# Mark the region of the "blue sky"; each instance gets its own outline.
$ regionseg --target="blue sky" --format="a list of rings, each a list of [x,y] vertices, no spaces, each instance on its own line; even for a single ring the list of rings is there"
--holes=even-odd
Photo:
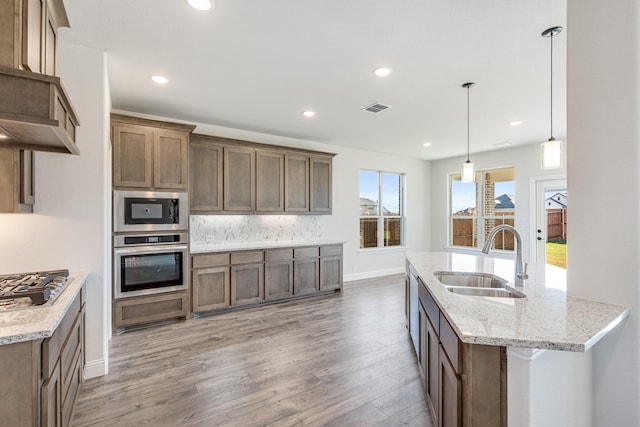
[[[398,212],[399,190],[399,183],[400,175],[391,173],[383,173],[383,206],[390,212]],[[360,170],[360,197],[368,198],[374,201],[378,201],[378,172],[372,171]]]
[[[452,212],[457,212],[476,205],[475,196],[475,183],[463,183],[457,180],[452,180]],[[515,182],[513,181],[495,182],[495,195],[499,196],[503,194],[515,194]]]

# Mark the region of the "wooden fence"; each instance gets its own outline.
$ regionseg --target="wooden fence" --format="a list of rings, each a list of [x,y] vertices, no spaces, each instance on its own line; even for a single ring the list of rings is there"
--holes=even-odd
[[[566,241],[567,237],[567,207],[562,209],[547,209],[547,242],[557,241],[562,240]]]
[[[477,247],[477,219],[473,217],[458,216],[453,218],[453,225],[452,243],[454,246]],[[492,248],[503,250],[514,250],[514,237],[512,233],[501,231],[496,236]],[[514,225],[514,219],[507,219],[493,218],[485,220],[485,234],[488,235],[492,228],[500,224],[505,224]]]
[[[378,220],[377,216],[372,218],[360,218],[360,248],[366,248],[377,247],[378,227]],[[387,247],[401,245],[401,219],[397,218],[385,218],[386,228],[384,235],[384,246]]]

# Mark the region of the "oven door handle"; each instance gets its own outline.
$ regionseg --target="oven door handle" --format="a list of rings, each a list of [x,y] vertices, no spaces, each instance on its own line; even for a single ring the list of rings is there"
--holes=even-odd
[[[143,254],[150,253],[167,252],[186,251],[189,247],[186,245],[166,245],[162,246],[141,246],[122,248],[114,248],[114,254],[118,255],[123,254]]]

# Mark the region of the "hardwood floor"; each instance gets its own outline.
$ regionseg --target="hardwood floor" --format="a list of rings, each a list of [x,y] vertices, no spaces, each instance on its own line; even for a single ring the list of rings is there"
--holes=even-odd
[[[291,426],[295,425],[326,426],[431,426],[421,384],[416,360],[404,322],[404,275],[346,283],[342,294],[295,301],[206,317],[126,333],[112,338],[110,346],[110,374],[89,380],[82,385],[74,416],[74,427],[89,426]]]

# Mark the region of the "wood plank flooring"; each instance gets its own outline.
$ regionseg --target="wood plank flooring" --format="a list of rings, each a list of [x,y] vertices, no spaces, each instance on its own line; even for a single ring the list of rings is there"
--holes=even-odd
[[[312,298],[200,318],[126,333],[113,337],[110,344],[110,374],[89,380],[82,385],[75,411],[73,426],[299,426],[432,426],[425,402],[416,360],[404,322],[404,275],[395,275],[382,278],[346,283],[342,294]]]

